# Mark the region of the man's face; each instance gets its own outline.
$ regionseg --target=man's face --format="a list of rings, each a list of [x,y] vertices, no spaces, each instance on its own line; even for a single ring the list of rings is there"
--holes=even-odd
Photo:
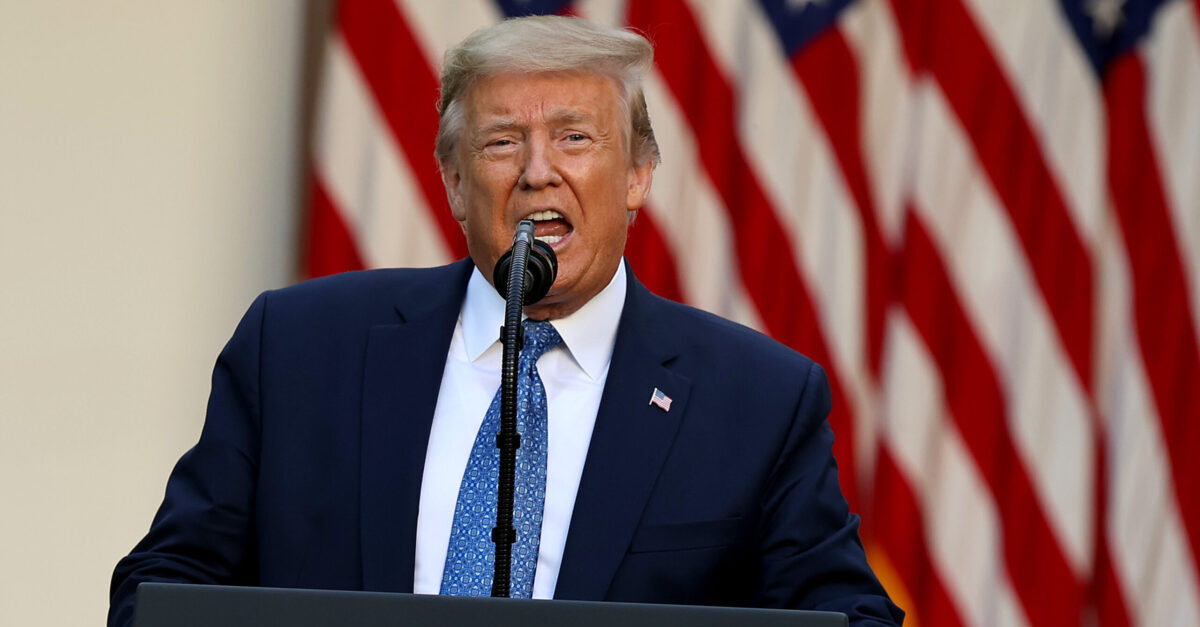
[[[615,273],[626,242],[627,227],[632,215],[644,202],[651,183],[652,163],[633,165],[627,141],[628,119],[620,106],[616,84],[609,78],[594,74],[550,73],[546,74],[502,74],[484,78],[470,88],[463,101],[465,127],[456,147],[456,158],[442,163],[443,178],[453,214],[463,227],[472,259],[489,282],[497,259],[510,248],[515,227],[522,219],[534,219],[538,235],[554,248],[560,265],[557,278],[547,297],[525,310],[532,319],[558,319],[575,311],[605,287]]]

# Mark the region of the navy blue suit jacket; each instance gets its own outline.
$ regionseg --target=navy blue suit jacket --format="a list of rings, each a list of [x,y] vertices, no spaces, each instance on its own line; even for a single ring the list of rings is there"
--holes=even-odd
[[[198,443],[177,463],[148,536],[115,568],[109,624],[128,623],[136,585],[143,580],[411,592],[418,503],[427,442],[447,352],[472,266],[470,259],[440,268],[377,270],[334,276],[263,294],[254,302],[216,363],[205,425]],[[865,624],[899,624],[901,616],[871,573],[838,484],[826,415],[831,405],[828,384],[819,365],[752,330],[651,294],[630,275],[629,288],[563,555],[555,598],[804,608],[842,611]],[[647,402],[656,386],[674,400],[667,412]]]

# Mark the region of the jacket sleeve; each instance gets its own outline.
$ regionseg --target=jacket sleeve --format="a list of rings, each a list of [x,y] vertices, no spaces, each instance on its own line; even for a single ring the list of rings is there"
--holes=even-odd
[[[846,613],[854,626],[901,625],[904,614],[890,600],[868,564],[858,533],[859,519],[849,511],[838,482],[837,464],[832,454],[833,434],[826,419],[831,407],[830,389],[822,367],[813,364],[800,399],[786,442],[771,474],[762,504],[763,527],[760,534],[759,569],[761,576],[756,605],[767,607],[797,607]]]
[[[220,584],[252,583],[258,578],[253,518],[261,433],[259,394],[260,342],[267,297],[264,293],[253,303],[216,361],[204,427],[198,443],[180,458],[167,482],[164,499],[146,536],[117,564],[111,581],[108,626],[122,627],[131,624],[137,585],[145,581]]]

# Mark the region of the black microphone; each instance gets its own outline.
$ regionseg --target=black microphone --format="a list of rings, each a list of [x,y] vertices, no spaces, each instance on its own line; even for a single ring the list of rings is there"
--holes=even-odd
[[[528,246],[528,256],[525,269],[524,292],[521,306],[531,305],[545,297],[555,280],[558,267],[556,255],[551,246],[542,241],[535,239],[535,226],[531,220],[522,220],[515,231],[512,248],[505,252],[498,261],[493,271],[493,284],[503,299],[508,297],[509,282],[515,250]]]
[[[535,303],[545,296],[554,282],[557,271],[557,258],[551,247],[535,238],[535,226],[531,220],[523,220],[519,224],[514,235],[512,248],[499,259],[493,273],[493,284],[505,300],[505,317],[500,332],[503,345],[501,369],[501,410],[499,431],[496,440],[499,456],[496,523],[492,530],[492,538],[495,548],[491,597],[506,597],[510,596],[512,544],[515,540],[513,513],[516,465],[515,460],[517,450],[520,446],[520,436],[517,430],[517,413],[518,363],[524,340],[521,318],[523,306]]]

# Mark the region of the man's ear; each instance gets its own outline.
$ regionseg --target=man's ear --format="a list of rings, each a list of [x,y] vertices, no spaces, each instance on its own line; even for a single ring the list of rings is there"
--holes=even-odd
[[[439,169],[453,217],[462,224],[466,219],[466,212],[461,185],[462,180],[458,168],[449,159],[439,160]]]
[[[628,212],[635,212],[645,204],[651,187],[654,164],[653,160],[647,158],[644,163],[633,165],[629,171],[626,206]]]

